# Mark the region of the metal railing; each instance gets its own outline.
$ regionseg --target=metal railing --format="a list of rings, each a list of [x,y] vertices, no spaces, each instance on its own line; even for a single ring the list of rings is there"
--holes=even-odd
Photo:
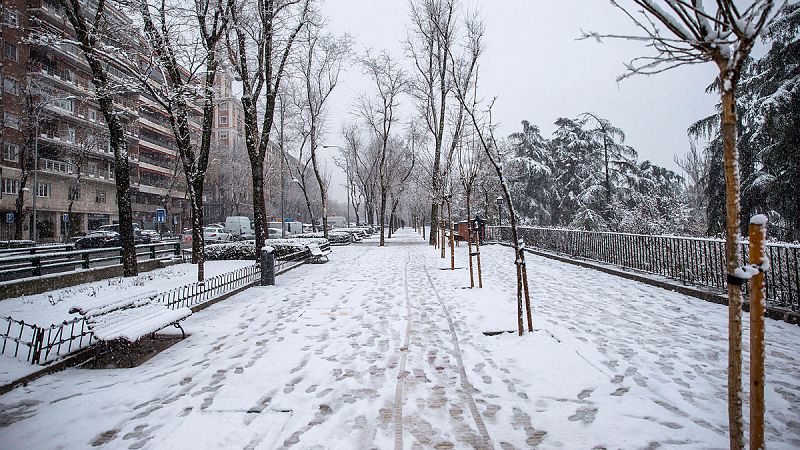
[[[104,248],[81,250],[53,251],[39,253],[31,249],[25,250],[30,254],[19,254],[8,256],[0,256],[0,281],[16,280],[48,274],[66,272],[81,269],[104,266],[122,263],[122,250],[120,246]],[[136,246],[137,252],[137,260],[158,259],[180,257],[180,242],[170,242],[167,243],[141,244]]]
[[[679,280],[683,282],[724,290],[727,286],[726,271],[725,241],[721,239],[637,234],[528,227],[519,227],[519,232],[527,247],[611,264]],[[765,274],[768,305],[774,308],[800,312],[800,245],[783,243],[766,243],[766,253],[771,263]],[[489,227],[488,239],[510,242],[510,226],[494,227]],[[740,243],[741,264],[745,264],[748,253],[748,244],[745,240]]]
[[[0,355],[22,359],[33,364],[46,364],[56,359],[91,345],[94,341],[92,332],[84,317],[79,317],[46,327],[42,327],[9,317],[0,318]],[[212,277],[203,281],[185,285],[160,294],[156,297],[156,301],[163,302],[167,308],[190,307],[204,303],[241,288],[259,282],[261,275],[261,268],[258,263]],[[275,260],[275,274],[279,275],[308,261],[311,255],[307,248]]]

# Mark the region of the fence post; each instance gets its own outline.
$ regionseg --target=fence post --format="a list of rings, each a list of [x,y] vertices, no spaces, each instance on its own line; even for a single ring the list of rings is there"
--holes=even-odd
[[[266,246],[262,249],[261,256],[261,286],[266,286],[275,285],[275,276],[274,265],[275,267],[274,250],[272,247]]]
[[[90,254],[87,252],[82,254],[82,268],[85,269],[89,269],[90,261]]]
[[[181,255],[181,246],[180,242],[178,242],[174,244],[174,256],[176,257],[180,257]]]
[[[152,259],[156,259],[156,246],[151,244],[150,249],[150,258]]]
[[[33,349],[31,361],[32,364],[38,364],[40,361],[44,331],[43,328],[38,327],[34,327],[33,345]]]
[[[33,266],[32,273],[33,276],[40,276],[41,274],[41,258],[37,257],[31,258],[31,262]]]
[[[764,337],[765,275],[763,271],[759,269],[759,273],[751,278],[750,301],[750,430],[750,448],[763,448],[764,442]],[[763,269],[768,263],[766,258],[764,242],[766,235],[766,217],[762,215],[757,215],[750,219],[749,230],[749,263]]]

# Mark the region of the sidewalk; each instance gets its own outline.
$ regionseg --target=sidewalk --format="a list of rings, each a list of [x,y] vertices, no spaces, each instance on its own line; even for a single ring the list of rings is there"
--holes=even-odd
[[[528,261],[536,332],[521,337],[506,333],[490,337],[482,332],[515,329],[513,251],[498,245],[482,248],[485,289],[467,290],[466,247],[457,248],[456,271],[444,270],[450,264],[410,230],[402,230],[381,249],[374,242],[335,248],[328,264],[303,266],[278,278],[278,286],[252,288],[190,317],[183,326],[190,336],[137,368],[108,370],[71,369],[45,377],[0,397],[0,441],[12,448],[72,448],[106,444],[108,448],[530,448],[584,448],[727,447],[727,409],[725,401],[727,308],[592,270],[533,256]],[[800,447],[800,355],[800,326],[767,321],[767,438],[772,449]]]

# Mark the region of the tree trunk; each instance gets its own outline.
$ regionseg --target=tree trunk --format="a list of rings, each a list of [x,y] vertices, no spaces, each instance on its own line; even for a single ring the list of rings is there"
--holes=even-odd
[[[28,177],[28,171],[24,170],[21,175],[19,184],[17,197],[15,201],[15,212],[14,235],[14,239],[21,240],[23,231],[23,224],[26,219],[26,216],[24,208],[24,193],[23,189],[26,186]],[[25,164],[24,159],[20,158],[24,165]],[[35,190],[31,190],[35,194]]]
[[[263,168],[264,162],[263,158],[251,156],[251,167],[253,198],[253,208],[254,222],[253,227],[256,243],[256,261],[260,256],[260,250],[264,244],[265,240],[268,236],[266,228],[266,210],[264,194],[264,183]]]
[[[470,191],[471,190],[467,189],[466,196],[466,204],[467,224],[468,232],[467,236],[468,250],[469,264],[470,284],[470,288],[474,288],[473,258],[472,251],[472,223],[471,216]]]
[[[384,226],[386,209],[387,197],[388,193],[385,188],[382,187],[380,197],[381,195],[380,204],[379,216],[380,224],[380,239],[379,246],[385,246],[385,231]]]
[[[726,189],[726,267],[730,277],[740,264],[739,241],[739,218],[740,214],[739,201],[740,186],[737,162],[737,113],[735,107],[735,85],[731,82],[727,90],[723,85],[722,94],[722,123],[721,128],[724,152],[724,162]],[[729,319],[728,401],[729,409],[730,448],[738,450],[743,448],[744,427],[742,413],[742,376],[741,372],[742,360],[741,350],[742,342],[742,301],[741,286],[733,283],[728,283]],[[726,68],[721,68],[721,80],[734,80]]]
[[[195,179],[192,188],[193,193],[190,197],[192,221],[192,255],[193,263],[197,264],[197,281],[204,281],[204,265],[205,261],[204,246],[203,221],[203,201],[202,197],[203,185],[203,178]]]
[[[447,228],[449,231],[449,241],[451,261],[451,270],[455,270],[454,242],[454,234],[452,218],[452,212],[451,201],[447,201],[447,205],[448,221]]]

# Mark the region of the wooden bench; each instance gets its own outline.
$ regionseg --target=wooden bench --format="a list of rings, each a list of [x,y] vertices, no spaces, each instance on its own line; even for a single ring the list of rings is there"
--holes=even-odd
[[[310,254],[309,263],[321,263],[325,262],[329,260],[328,256],[331,252],[330,248],[322,248],[318,245],[314,244],[309,244],[308,247]]]
[[[165,304],[155,301],[159,292],[151,291],[128,296],[119,297],[105,301],[92,301],[82,305],[73,306],[69,312],[81,315],[86,319],[88,327],[104,349],[108,350],[111,344],[117,342],[124,346],[129,346],[147,335],[154,335],[158,331],[171,325],[181,330],[182,338],[185,338],[185,332],[179,322],[192,314],[191,308],[185,307],[170,310]],[[101,351],[97,346],[95,352]],[[96,365],[98,354],[95,358]]]

